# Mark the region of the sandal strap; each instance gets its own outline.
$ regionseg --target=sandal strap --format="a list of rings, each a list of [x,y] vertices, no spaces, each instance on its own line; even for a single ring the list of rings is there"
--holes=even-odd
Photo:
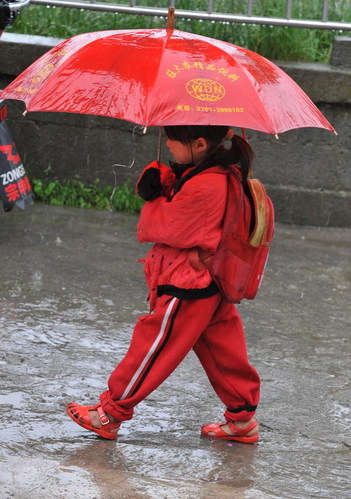
[[[235,424],[233,421],[227,421],[228,426],[231,430],[233,432],[236,434],[241,435],[241,434],[244,435],[248,434],[248,433],[258,426],[258,424],[256,420],[255,420],[248,426],[243,428],[236,425]]]
[[[102,425],[106,425],[110,423],[110,421],[108,417],[102,408],[101,404],[98,404],[96,408],[97,411],[100,419],[100,421]]]

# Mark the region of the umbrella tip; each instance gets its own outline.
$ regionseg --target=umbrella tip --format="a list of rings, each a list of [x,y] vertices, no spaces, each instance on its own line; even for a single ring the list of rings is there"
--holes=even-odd
[[[168,14],[167,18],[166,29],[169,30],[174,29],[175,10],[174,7],[169,7],[168,10]]]

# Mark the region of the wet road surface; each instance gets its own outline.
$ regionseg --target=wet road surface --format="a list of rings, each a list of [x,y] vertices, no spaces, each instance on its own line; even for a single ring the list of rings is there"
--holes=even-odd
[[[0,497],[22,499],[61,498],[95,499],[130,498],[249,498],[346,498],[350,497],[350,315],[350,258],[351,230],[301,227],[278,225],[265,279],[257,300],[239,305],[245,325],[250,359],[262,377],[262,395],[258,415],[262,437],[259,444],[252,446],[202,438],[198,430],[203,423],[222,420],[222,407],[212,390],[195,356],[191,353],[167,381],[137,408],[135,419],[123,424],[117,442],[103,440],[71,422],[63,410],[68,401],[92,404],[106,387],[107,376],[126,351],[135,320],[147,310],[145,285],[141,265],[136,259],[144,256],[148,246],[137,244],[135,237],[136,217],[124,214],[54,207],[36,204],[22,212],[1,213],[0,367]]]

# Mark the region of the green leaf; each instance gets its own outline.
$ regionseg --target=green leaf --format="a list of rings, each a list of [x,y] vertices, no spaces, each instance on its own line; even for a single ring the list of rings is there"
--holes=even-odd
[[[45,179],[31,179],[31,184],[37,201],[42,201],[53,205],[62,206],[70,206],[82,208],[91,208],[105,210],[109,210],[113,209],[130,213],[139,213],[144,203],[144,201],[135,194],[134,188],[128,183],[123,184],[115,190],[112,202],[110,200],[113,190],[111,186],[101,186],[98,178],[91,184],[85,185],[77,175],[74,178],[68,179],[61,182],[57,179],[53,180]]]

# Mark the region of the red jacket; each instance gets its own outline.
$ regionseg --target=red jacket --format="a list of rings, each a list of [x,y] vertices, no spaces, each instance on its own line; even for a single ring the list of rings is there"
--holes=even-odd
[[[220,165],[205,170],[186,181],[181,190],[174,195],[170,201],[166,196],[161,196],[151,201],[146,202],[141,212],[140,218],[137,229],[138,241],[143,242],[154,242],[155,244],[146,256],[145,267],[145,273],[150,292],[150,308],[154,308],[157,294],[168,294],[182,298],[199,298],[212,295],[216,291],[209,272],[199,260],[197,248],[201,248],[214,254],[220,241],[222,224],[226,202],[227,188],[227,177],[226,172]],[[168,182],[174,182],[176,178],[168,176]],[[166,185],[164,190],[169,192],[171,185]],[[160,169],[168,168],[161,164]]]

